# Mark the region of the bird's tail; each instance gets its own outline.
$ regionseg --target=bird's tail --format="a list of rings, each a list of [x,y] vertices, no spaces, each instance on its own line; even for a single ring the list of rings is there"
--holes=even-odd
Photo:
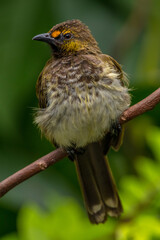
[[[88,214],[89,218],[91,222],[96,224],[105,222],[108,216],[118,217],[123,211],[122,206],[120,201],[115,183],[107,158],[104,157],[100,143],[92,143],[87,146],[85,153],[81,155],[77,155],[75,162],[76,167],[79,180],[85,204]]]

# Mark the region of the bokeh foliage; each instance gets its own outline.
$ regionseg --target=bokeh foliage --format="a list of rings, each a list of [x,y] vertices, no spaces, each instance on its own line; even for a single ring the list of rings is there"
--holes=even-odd
[[[159,29],[160,23],[160,0],[143,0],[129,1],[107,0],[84,0],[80,1],[70,0],[49,0],[45,1],[41,0],[26,0],[0,1],[1,28],[0,49],[0,117],[0,181],[16,171],[52,150],[54,148],[45,139],[41,137],[39,132],[33,124],[33,108],[37,106],[37,102],[35,94],[35,83],[39,73],[50,55],[50,49],[44,44],[31,41],[34,35],[47,31],[55,24],[68,19],[78,18],[88,25],[99,44],[102,51],[115,57],[123,66],[129,77],[133,104],[137,102],[160,86],[160,33]],[[138,239],[160,239],[160,179],[159,175],[160,169],[160,109],[158,105],[153,111],[133,120],[126,125],[124,143],[119,152],[109,152],[109,159],[119,188],[124,208],[124,214],[120,220],[109,219],[105,225],[91,226],[85,213],[73,163],[65,159],[17,187],[0,200],[0,240],[61,239],[116,239],[121,240]]]
[[[82,209],[75,200],[68,198],[63,198],[57,195],[54,196],[54,205],[51,198],[46,201],[46,209],[40,208],[37,204],[33,203],[24,204],[18,214],[17,223],[18,234],[14,233],[7,235],[4,237],[0,238],[2,240],[31,240],[38,239],[43,240],[47,239],[50,240],[54,239],[65,240],[75,239],[82,240],[84,239],[89,240],[107,239],[124,240],[132,239],[141,240],[159,239],[160,235],[160,221],[159,217],[160,205],[159,198],[160,200],[160,150],[159,146],[160,142],[160,128],[156,127],[152,127],[145,133],[146,140],[153,155],[154,159],[152,159],[142,156],[137,157],[135,160],[136,175],[127,175],[121,178],[120,185],[120,192],[124,205],[124,214],[121,219],[114,221],[110,219],[106,224],[102,224],[98,226],[94,226],[90,224],[87,217]]]

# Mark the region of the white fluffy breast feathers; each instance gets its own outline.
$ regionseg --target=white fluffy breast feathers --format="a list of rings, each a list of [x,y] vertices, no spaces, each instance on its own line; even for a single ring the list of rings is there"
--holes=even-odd
[[[51,142],[56,142],[58,146],[66,147],[70,147],[73,143],[78,147],[83,147],[88,144],[99,140],[103,137],[110,128],[112,123],[116,121],[125,109],[129,108],[130,102],[130,97],[127,88],[121,85],[119,79],[115,79],[111,85],[105,84],[105,78],[103,81],[99,81],[91,90],[90,94],[88,94],[88,91],[79,92],[79,94],[75,88],[75,91],[77,98],[70,96],[66,98],[66,94],[60,94],[58,101],[53,102],[45,109],[41,109],[37,112],[37,116],[35,120],[41,130],[47,137]]]

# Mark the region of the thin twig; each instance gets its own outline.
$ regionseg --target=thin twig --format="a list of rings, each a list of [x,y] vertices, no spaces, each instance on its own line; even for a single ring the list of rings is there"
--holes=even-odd
[[[119,120],[120,124],[123,124],[144,113],[153,109],[160,101],[160,88],[159,88],[147,97],[134,105],[129,108],[125,111],[123,113]]]
[[[40,172],[41,171],[45,170],[47,168],[57,162],[63,158],[67,156],[67,154],[63,149],[59,148],[54,151],[53,151],[37,160],[20,170],[15,173],[7,178],[1,182],[0,183],[0,197],[1,197],[6,194],[6,193],[17,185],[21,183],[27,179]]]
[[[1,182],[0,183],[0,197],[4,196],[6,193],[17,185],[29,178],[40,172],[44,170],[55,163],[59,161],[63,158],[67,156],[67,153],[62,149],[60,148],[42,157],[31,164],[20,170],[12,175]],[[141,101],[124,111],[119,121],[121,125],[144,113],[147,111],[152,110],[160,101],[160,88],[157,89],[157,90]]]

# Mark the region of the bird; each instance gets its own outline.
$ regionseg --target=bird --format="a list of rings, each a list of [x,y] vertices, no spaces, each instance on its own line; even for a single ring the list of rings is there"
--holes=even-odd
[[[123,211],[123,209],[114,178],[109,165],[107,154],[110,148],[118,150],[122,142],[123,134],[123,128],[118,121],[121,115],[130,105],[131,97],[130,98],[128,79],[121,66],[115,59],[108,55],[102,53],[97,42],[86,25],[79,20],[73,19],[55,25],[46,33],[36,35],[33,40],[41,41],[47,43],[51,48],[51,57],[45,65],[38,78],[36,85],[36,94],[39,102],[39,106],[35,114],[35,122],[40,129],[42,134],[53,144],[66,150],[70,159],[75,163],[75,165],[85,206],[90,222],[94,224],[104,223],[109,216],[114,217],[119,217]]]

